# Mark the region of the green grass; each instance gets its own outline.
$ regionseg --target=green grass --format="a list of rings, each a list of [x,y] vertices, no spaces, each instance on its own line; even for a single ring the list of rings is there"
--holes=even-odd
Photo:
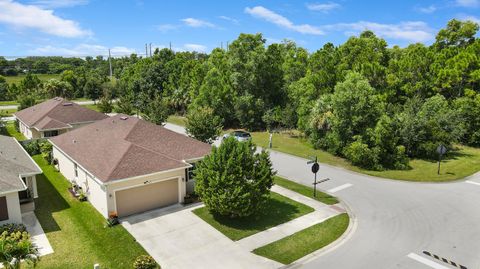
[[[186,123],[187,119],[185,117],[176,115],[172,115],[168,117],[167,122],[170,123],[175,124],[181,126],[186,126]]]
[[[371,171],[354,166],[346,160],[321,150],[314,149],[310,142],[297,132],[283,132],[273,134],[273,148],[271,149],[305,158],[312,156],[317,156],[320,162],[345,168],[354,171],[374,176],[399,180],[429,182],[443,182],[461,179],[467,176],[471,175],[480,170],[480,148],[476,148],[460,145],[456,146],[456,149],[450,155],[450,157],[442,162],[440,175],[437,175],[437,167],[438,163],[434,161],[415,159],[410,160],[410,169],[406,170],[397,170]],[[269,134],[266,132],[253,132],[252,137],[253,141],[259,146],[268,148]]]
[[[311,212],[313,212],[313,208],[297,202],[276,193],[272,192],[266,204],[265,208],[258,213],[248,217],[242,218],[231,218],[214,214],[208,211],[206,207],[202,207],[194,210],[194,213],[216,229],[231,239],[235,241],[276,226],[294,219]]]
[[[39,194],[39,198],[35,200],[36,206],[35,213],[45,232],[50,243],[54,249],[54,253],[41,258],[37,268],[93,268],[93,264],[99,263],[102,269],[111,268],[131,268],[136,256],[147,254],[144,250],[126,230],[120,225],[109,228],[104,228],[105,220],[88,202],[81,202],[74,198],[67,190],[70,185],[68,181],[39,155],[35,155],[34,159],[42,169],[44,174],[37,176],[37,182]]]
[[[98,104],[89,104],[87,105],[82,105],[82,106],[90,109],[96,111],[100,112],[100,110],[98,106]]]
[[[347,214],[343,213],[318,224],[312,226],[277,241],[253,250],[254,253],[279,262],[285,264],[289,264],[302,257],[326,246],[334,241],[342,235],[346,230],[349,224],[349,218]]]
[[[20,81],[24,79],[26,75],[18,75],[16,76],[4,76],[6,80],[7,83],[12,84],[14,83],[18,85],[20,82]],[[58,79],[61,76],[58,74],[34,74],[42,81],[43,81],[54,78]]]
[[[5,106],[14,105],[18,105],[18,102],[16,101],[0,101],[0,106]]]
[[[12,116],[16,111],[17,113],[17,109],[0,109],[0,116]]]
[[[278,176],[275,176],[275,184],[280,186],[298,193],[304,196],[314,199],[318,201],[326,204],[331,205],[335,204],[339,202],[337,198],[328,194],[322,192],[317,190],[316,195],[316,197],[313,196],[313,189],[312,187],[308,187],[302,184],[297,183]]]
[[[15,138],[19,141],[22,141],[27,139],[22,133],[18,132],[15,128],[15,122],[7,122],[6,127],[7,135],[8,135]]]

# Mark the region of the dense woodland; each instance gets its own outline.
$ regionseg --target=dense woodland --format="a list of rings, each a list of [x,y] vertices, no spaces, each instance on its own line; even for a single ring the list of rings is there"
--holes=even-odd
[[[436,148],[440,143],[451,147],[455,142],[480,147],[480,40],[476,36],[479,26],[471,21],[451,20],[446,27],[438,32],[435,42],[430,46],[417,43],[404,48],[388,46],[387,42],[370,31],[366,31],[338,46],[329,43],[312,53],[290,41],[268,45],[261,34],[242,34],[225,49],[216,48],[209,55],[190,52],[174,52],[168,49],[156,50],[152,57],[143,58],[134,56],[112,59],[114,78],[109,79],[109,61],[101,57],[93,58],[31,57],[8,61],[0,57],[0,71],[5,76],[27,72],[60,74],[59,79],[42,82],[33,75],[27,75],[19,85],[9,85],[0,76],[0,99],[19,100],[23,107],[31,105],[41,98],[60,96],[70,98],[83,97],[99,99],[103,110],[111,110],[111,98],[119,99],[113,110],[130,114],[139,113],[159,125],[170,114],[185,115],[207,110],[214,113],[206,113],[221,118],[224,127],[241,127],[251,130],[298,129],[311,139],[314,146],[346,158],[356,165],[370,169],[408,169],[408,158],[437,158]]]

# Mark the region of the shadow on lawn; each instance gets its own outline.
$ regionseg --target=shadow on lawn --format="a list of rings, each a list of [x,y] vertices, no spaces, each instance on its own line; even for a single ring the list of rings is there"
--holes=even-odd
[[[270,197],[267,201],[264,207],[260,211],[260,212],[248,217],[240,218],[231,218],[217,214],[212,214],[214,219],[221,224],[231,228],[243,230],[263,230],[266,228],[275,226],[281,223],[284,223],[292,219],[297,214],[301,212],[298,207],[287,202],[275,199]]]
[[[61,230],[59,226],[55,220],[52,215],[55,212],[61,211],[69,208],[69,205],[52,184],[47,177],[43,174],[37,176],[37,185],[38,191],[40,195],[35,201],[35,207],[36,205],[35,213],[40,222],[43,229],[46,233]]]

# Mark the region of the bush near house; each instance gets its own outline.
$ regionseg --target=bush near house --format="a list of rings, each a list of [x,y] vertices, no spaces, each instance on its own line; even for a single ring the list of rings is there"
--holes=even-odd
[[[140,255],[135,261],[133,265],[133,268],[136,269],[154,269],[159,268],[158,264],[155,261],[151,256],[147,255]]]
[[[23,230],[24,227],[12,225],[13,226],[6,226],[4,231],[0,235],[0,261],[5,268],[10,269],[18,269],[22,268],[22,264],[31,266],[35,266],[38,261],[38,251],[31,240],[29,233]],[[25,263],[19,263],[22,259]]]
[[[262,150],[262,153],[256,153],[256,146],[251,142],[239,142],[234,138],[226,138],[218,148],[214,146],[211,154],[205,157],[203,161],[199,163],[195,171],[196,185],[196,191],[206,206],[209,211],[232,218],[244,217],[249,216],[259,211],[268,199],[273,182],[273,177],[275,173],[272,169],[272,165],[268,153]]]

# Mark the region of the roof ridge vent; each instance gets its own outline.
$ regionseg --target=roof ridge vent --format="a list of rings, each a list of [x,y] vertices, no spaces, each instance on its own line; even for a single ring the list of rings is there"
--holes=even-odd
[[[126,116],[121,116],[120,119],[122,120],[126,120],[129,118]]]
[[[71,102],[67,102],[63,103],[63,106],[71,106],[74,104]]]

